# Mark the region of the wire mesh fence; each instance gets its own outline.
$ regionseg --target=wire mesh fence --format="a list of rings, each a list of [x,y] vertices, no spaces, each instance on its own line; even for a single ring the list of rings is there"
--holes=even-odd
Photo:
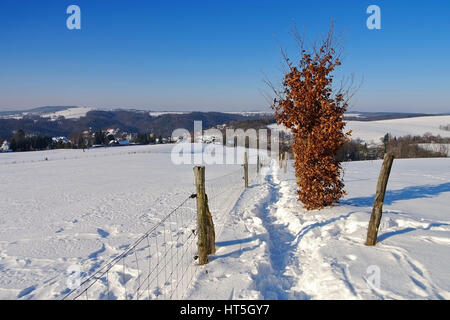
[[[244,172],[243,168],[240,168],[226,175],[212,179],[206,179],[205,187],[208,198],[208,204],[213,216],[214,223],[216,231],[216,237],[220,236],[226,221],[227,215],[232,209],[242,194],[245,189],[244,178]],[[249,175],[249,184],[255,183],[257,178],[256,165],[251,164],[248,169]]]
[[[66,294],[62,299],[123,299],[127,300],[156,299],[183,299],[186,294],[198,268],[196,261],[198,257],[197,242],[197,213],[195,197],[196,193],[191,193],[177,206],[158,223],[148,230],[121,253],[113,257],[106,263],[90,274]],[[216,235],[220,236],[228,214],[236,203],[244,190],[244,171],[242,167],[230,173],[210,180],[206,179],[205,187],[216,230]],[[249,180],[251,185],[257,181],[257,170],[256,165],[249,165]]]
[[[95,272],[87,277],[75,288],[70,291],[63,299],[181,299],[189,285],[195,273],[196,241],[196,213],[194,197],[192,193],[179,205],[120,254],[114,257]]]

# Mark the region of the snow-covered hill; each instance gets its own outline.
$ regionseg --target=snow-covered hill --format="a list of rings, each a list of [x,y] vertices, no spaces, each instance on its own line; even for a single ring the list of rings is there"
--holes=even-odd
[[[47,113],[41,114],[41,117],[47,118],[56,119],[61,116],[66,118],[67,119],[77,119],[85,116],[87,112],[88,112],[94,109],[90,107],[75,107],[73,108],[69,108],[65,110],[55,112],[51,113]]]
[[[397,119],[372,121],[353,121],[355,120],[346,121],[347,124],[345,128],[346,131],[352,130],[351,139],[361,139],[368,143],[381,143],[380,139],[387,133],[397,137],[409,135],[417,135],[421,136],[427,133],[431,133],[433,135],[439,135],[443,137],[450,137],[450,131],[441,129],[440,126],[445,126],[450,123],[450,116],[429,116],[425,117],[417,117]],[[279,130],[288,131],[282,126],[278,126],[276,123],[269,126],[272,130]]]
[[[346,130],[352,130],[352,139],[360,138],[368,143],[372,142],[379,143],[381,138],[387,133],[397,137],[409,135],[418,135],[422,136],[426,133],[430,133],[433,135],[440,135],[443,137],[450,137],[450,131],[440,129],[440,126],[444,126],[450,123],[450,116],[432,116],[428,117],[419,117],[389,120],[369,121],[347,121]]]
[[[94,110],[94,108],[88,107],[64,107],[40,107],[28,110],[14,111],[10,111],[0,112],[0,119],[21,119],[27,116],[33,115],[40,116],[46,118],[56,119],[61,116],[65,117],[67,119],[76,119],[85,116],[88,111]]]

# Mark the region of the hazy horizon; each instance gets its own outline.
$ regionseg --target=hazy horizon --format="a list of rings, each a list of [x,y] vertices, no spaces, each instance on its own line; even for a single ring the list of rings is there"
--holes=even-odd
[[[38,108],[56,107],[79,108],[83,108],[85,107],[103,111],[126,110],[146,111],[155,112],[222,112],[226,113],[233,112],[239,113],[237,112],[267,112],[274,111],[269,108],[265,109],[232,110],[220,109],[215,108],[207,109],[197,109],[193,107],[174,107],[170,108],[154,107],[141,107],[119,106],[115,106],[99,107],[83,105],[84,106],[66,105],[68,106],[58,105],[45,105],[41,106],[36,106],[29,108],[23,108],[0,110],[0,112],[24,112],[31,111]],[[426,114],[435,115],[444,114],[450,114],[450,111],[438,112],[410,112],[406,110],[397,111],[392,109],[393,110],[364,110],[349,108],[346,113],[354,113],[361,112],[374,113],[385,113]]]

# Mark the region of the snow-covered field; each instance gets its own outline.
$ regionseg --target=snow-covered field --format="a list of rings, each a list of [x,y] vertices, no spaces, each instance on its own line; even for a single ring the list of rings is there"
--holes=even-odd
[[[351,139],[361,139],[368,143],[381,143],[380,139],[387,133],[397,137],[409,135],[417,135],[421,136],[426,133],[430,133],[433,135],[439,135],[443,137],[450,137],[450,131],[440,129],[440,126],[444,126],[450,123],[450,116],[430,116],[426,117],[417,117],[387,120],[369,121],[346,121],[347,123],[345,130],[352,130]],[[281,130],[286,131],[285,128],[276,124],[267,126],[273,130]]]
[[[67,119],[76,119],[85,116],[87,112],[94,110],[94,108],[88,107],[69,107],[63,110],[54,112],[49,112],[45,113],[32,111],[28,112],[19,112],[8,115],[0,115],[0,119],[21,119],[25,116],[31,114],[36,114],[44,118],[49,118],[55,121],[59,117],[63,116]]]
[[[176,111],[151,111],[150,110],[149,115],[153,117],[158,117],[162,115],[171,114],[186,114],[190,112]]]
[[[61,116],[66,118],[67,119],[77,119],[86,116],[86,114],[90,111],[94,109],[90,107],[75,107],[73,108],[69,108],[65,110],[60,111],[51,113],[46,113],[41,115],[41,117],[47,118],[56,119]]]
[[[266,169],[265,176],[245,192],[234,209],[218,243],[218,250],[211,262],[200,275],[189,297],[193,299],[450,299],[450,219],[448,207],[450,203],[450,159],[412,159],[394,161],[385,202],[378,243],[375,247],[366,247],[364,243],[375,189],[381,161],[370,161],[346,163],[345,183],[348,194],[341,204],[332,208],[308,212],[296,201],[294,176],[291,169],[286,176],[275,164]]]
[[[158,222],[195,190],[192,165],[173,165],[171,159],[172,145],[153,145],[92,149],[85,152],[81,150],[60,150],[37,152],[0,154],[0,299],[58,299],[67,292],[68,266],[80,264],[82,271],[94,270],[111,257],[123,251],[124,247],[132,243],[147,230]],[[240,165],[209,165],[207,169],[207,181],[242,169]],[[195,207],[195,201],[188,204]]]
[[[443,137],[450,137],[450,131],[442,130],[439,127],[450,123],[450,116],[431,116],[427,117],[418,117],[388,120],[370,121],[347,121],[346,130],[352,130],[352,139],[360,138],[368,143],[372,142],[379,143],[381,138],[387,133],[397,137],[409,135],[418,135],[422,136],[426,133],[430,133],[434,135],[440,135]]]
[[[381,161],[345,163],[346,198],[337,207],[307,213],[296,200],[295,179],[290,166],[286,176],[275,162],[265,167],[259,177],[252,178],[250,188],[240,195],[236,204],[218,185],[230,185],[242,179],[238,172],[241,165],[207,165],[207,191],[210,195],[212,215],[216,219],[219,211],[226,211],[223,222],[217,223],[217,251],[207,266],[197,267],[198,277],[186,296],[191,299],[397,299],[450,299],[450,218],[447,211],[450,201],[450,159],[394,160],[377,247],[365,247],[364,240]],[[194,191],[192,165],[175,166],[170,159],[171,145],[156,145],[83,150],[60,150],[40,152],[0,154],[0,299],[60,299],[67,291],[68,266],[81,265],[83,270],[94,270],[133,242]],[[365,279],[373,279],[373,270],[380,270],[380,287],[369,287]],[[232,190],[240,194],[241,190],[233,185]]]

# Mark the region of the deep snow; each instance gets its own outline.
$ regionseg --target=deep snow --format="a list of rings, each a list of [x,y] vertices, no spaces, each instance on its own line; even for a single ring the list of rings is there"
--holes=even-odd
[[[450,299],[450,218],[448,214],[450,199],[450,159],[395,159],[388,187],[378,244],[374,248],[363,245],[381,161],[372,161],[345,163],[345,181],[348,194],[338,206],[317,211],[306,212],[296,198],[295,179],[290,165],[285,175],[275,161],[264,168],[260,175],[252,179],[250,187],[241,194],[242,185],[238,186],[240,165],[207,165],[207,192],[211,197],[211,209],[217,228],[217,252],[206,266],[196,267],[198,278],[189,290],[188,299]],[[86,270],[94,270],[135,240],[194,190],[192,165],[174,166],[170,160],[171,145],[157,146],[138,146],[88,150],[62,150],[39,152],[0,154],[0,299],[60,299],[67,290],[67,267],[79,263]],[[380,287],[368,286],[366,279],[370,279],[374,268],[380,269]],[[222,192],[224,186],[232,186],[233,198]]]
[[[244,193],[235,207],[221,237],[217,243],[219,248],[211,263],[204,267],[189,297],[193,299],[450,299],[450,220],[448,208],[450,201],[450,159],[415,159],[411,160],[395,160],[385,201],[384,212],[378,239],[379,243],[373,248],[364,245],[374,192],[381,161],[370,161],[346,163],[345,183],[348,194],[339,206],[307,212],[296,199],[295,179],[291,168],[286,176],[274,162],[261,180]],[[379,287],[373,276],[379,270]]]
[[[67,291],[68,267],[80,264],[82,272],[94,271],[113,256],[121,252],[195,191],[192,164],[174,165],[171,161],[172,144],[91,149],[84,152],[80,150],[59,150],[35,152],[0,154],[0,299],[60,299]],[[219,189],[222,179],[217,178],[242,170],[240,164],[230,165],[206,165],[207,184]],[[212,205],[219,211],[233,204],[230,199],[218,196],[212,199]],[[242,173],[237,172],[234,176],[243,188]],[[185,205],[195,208],[195,201],[190,201]],[[223,179],[223,183],[230,183],[230,177]]]

